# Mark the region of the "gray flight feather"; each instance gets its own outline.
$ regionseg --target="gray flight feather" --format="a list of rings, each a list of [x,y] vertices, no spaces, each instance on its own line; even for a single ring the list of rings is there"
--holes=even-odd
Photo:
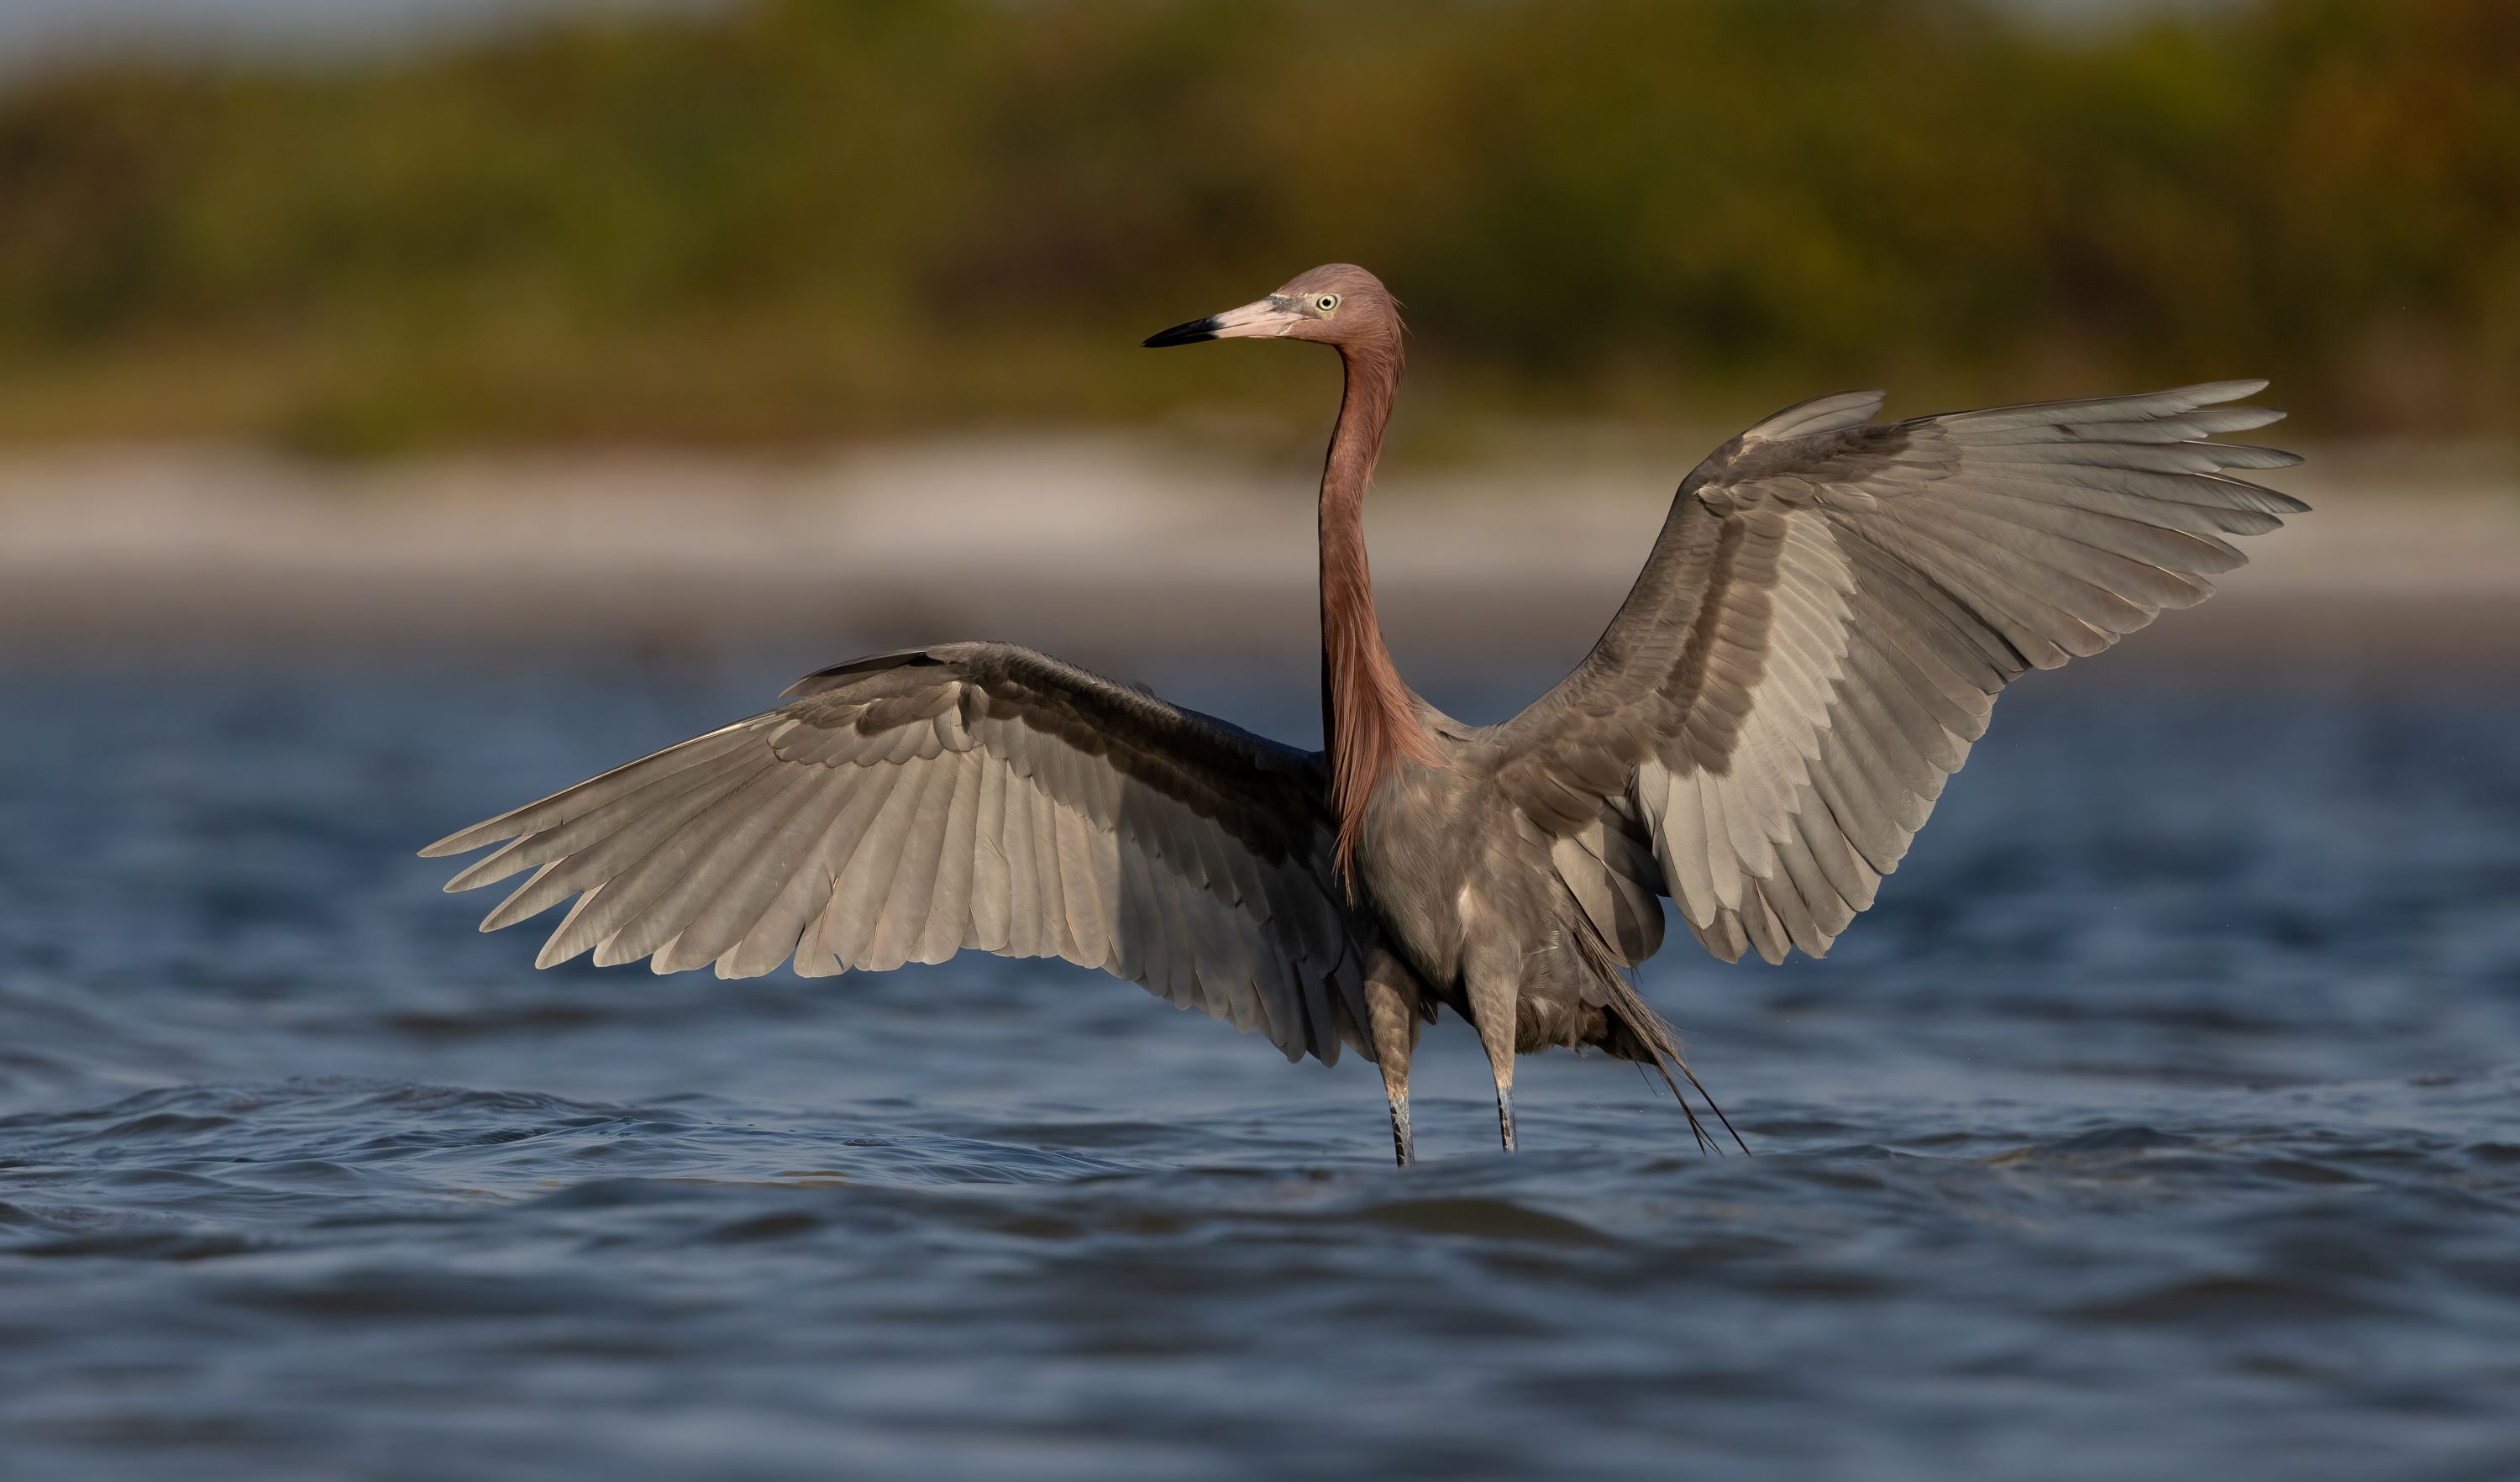
[[[1355,941],[1375,934],[1331,876],[1329,819],[1320,760],[1016,647],[959,643],[860,660],[803,680],[781,707],[633,763],[430,845],[432,857],[505,843],[449,884],[463,890],[540,867],[483,924],[494,930],[578,896],[539,958],[546,965],[592,951],[606,966],[648,958],[658,972],[713,966],[721,976],[758,975],[794,956],[801,972],[875,969],[940,960],[967,946],[1016,956],[1058,956],[1132,978],[1172,1001],[1263,1032],[1285,1054],[1333,1061],[1365,1018]]]
[[[2262,534],[2306,506],[2225,471],[2289,467],[2293,454],[2206,439],[2277,421],[2272,410],[2222,405],[2263,388],[2261,382],[2229,382],[2135,396],[2015,407],[1876,425],[1874,393],[1846,393],[1790,408],[1729,442],[1688,476],[1636,587],[1589,658],[1549,695],[1486,738],[1502,782],[1543,828],[1565,837],[1595,826],[1592,808],[1631,807],[1650,828],[1661,889],[1711,952],[1730,961],[1752,947],[1774,962],[1793,947],[1818,957],[1871,900],[1984,726],[1995,694],[2022,673],[2100,651],[2166,609],[2194,605],[2245,558],[2224,537]]]

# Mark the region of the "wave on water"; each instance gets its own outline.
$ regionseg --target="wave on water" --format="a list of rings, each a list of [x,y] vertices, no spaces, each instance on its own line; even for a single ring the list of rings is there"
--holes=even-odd
[[[136,729],[127,685],[29,679],[0,711],[0,747],[45,784],[0,793],[0,1476],[100,1478],[883,1476],[934,1478],[1661,1477],[2457,1479],[2520,1477],[2520,723],[2474,697],[2024,696],[2001,719],[1880,901],[1826,963],[1726,969],[1674,946],[1643,974],[1757,1155],[1699,1155],[1671,1102],[1625,1066],[1553,1055],[1525,1061],[1515,1090],[1523,1151],[1503,1156],[1476,1043],[1451,1021],[1431,1029],[1417,1061],[1419,1166],[1395,1171],[1372,1066],[1288,1066],[1263,1044],[1065,965],[976,960],[818,983],[528,967],[531,944],[485,936],[411,847],[488,808],[741,711],[758,686],[423,673],[160,679]]]

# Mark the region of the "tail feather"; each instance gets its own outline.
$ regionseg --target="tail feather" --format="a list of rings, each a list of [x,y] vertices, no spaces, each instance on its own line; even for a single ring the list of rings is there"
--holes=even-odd
[[[1636,991],[1626,964],[1602,938],[1588,914],[1579,909],[1568,913],[1572,928],[1568,933],[1599,990],[1610,1031],[1601,1042],[1606,1054],[1650,1065],[1663,1079],[1683,1110],[1701,1152],[1710,1146],[1709,1136],[1673,1074],[1675,1070],[1693,1087],[1745,1156],[1750,1154],[1745,1143],[1688,1063],[1677,1032]]]

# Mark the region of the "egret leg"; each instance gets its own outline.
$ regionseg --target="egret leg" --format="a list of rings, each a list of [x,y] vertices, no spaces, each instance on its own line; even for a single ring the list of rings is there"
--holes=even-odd
[[[1419,1022],[1414,993],[1384,974],[1370,975],[1366,985],[1369,1030],[1386,1092],[1397,1164],[1405,1168],[1415,1160],[1409,1101],[1409,1079],[1411,1056]]]
[[[1511,1103],[1519,991],[1512,979],[1472,974],[1467,984],[1469,1003],[1483,1048],[1489,1057],[1497,1095],[1501,1138],[1504,1150],[1514,1151],[1516,1145]]]

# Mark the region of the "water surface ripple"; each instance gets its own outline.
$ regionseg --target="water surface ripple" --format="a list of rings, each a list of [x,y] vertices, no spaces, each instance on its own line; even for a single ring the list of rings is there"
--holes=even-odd
[[[1287,1067],[1264,1043],[1064,966],[979,961],[821,983],[530,967],[531,940],[472,933],[486,897],[444,898],[411,847],[456,825],[750,707],[765,675],[415,667],[386,674],[279,667],[85,677],[29,667],[0,675],[0,1475],[39,1477],[1581,1477],[2505,1478],[2520,1462],[2520,704],[2449,696],[2034,683],[2014,698],[1874,911],[1827,963],[1724,968],[1680,940],[1643,977],[1759,1156],[1704,1157],[1634,1067],[1558,1056],[1527,1062],[1516,1095],[1527,1150],[1500,1155],[1474,1040],[1447,1024],[1421,1050],[1420,1168],[1392,1170],[1371,1066]],[[1298,692],[1211,680],[1182,696],[1302,739]]]

